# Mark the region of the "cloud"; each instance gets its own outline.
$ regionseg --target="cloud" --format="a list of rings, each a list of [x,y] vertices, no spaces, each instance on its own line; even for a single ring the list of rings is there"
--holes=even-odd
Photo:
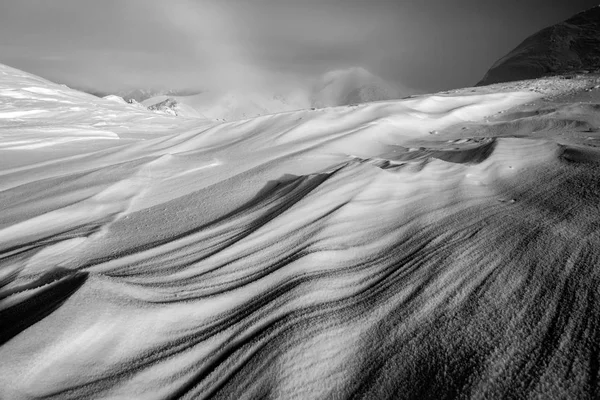
[[[312,79],[330,70],[360,66],[399,85],[431,90],[471,84],[477,81],[495,60],[518,44],[526,36],[579,10],[589,0],[574,0],[559,6],[538,0],[512,0],[482,4],[480,0],[423,0],[415,3],[395,0],[158,0],[20,0],[3,2],[0,13],[0,62],[67,84],[109,91],[128,87],[211,88],[293,85],[297,82]]]

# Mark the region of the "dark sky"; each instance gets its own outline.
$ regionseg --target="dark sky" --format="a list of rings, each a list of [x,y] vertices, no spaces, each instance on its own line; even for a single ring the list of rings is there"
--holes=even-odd
[[[533,33],[600,2],[593,0],[283,0],[0,0],[0,62],[69,85],[112,92],[127,87],[169,87],[178,89],[251,85],[274,85],[314,77],[332,69],[361,66],[389,81],[421,91],[432,91],[474,85],[495,61]]]

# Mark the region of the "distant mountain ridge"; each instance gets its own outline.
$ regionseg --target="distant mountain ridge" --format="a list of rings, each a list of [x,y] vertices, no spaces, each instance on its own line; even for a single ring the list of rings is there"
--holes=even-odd
[[[79,87],[75,89],[103,98],[111,95],[115,95],[121,98],[127,102],[133,100],[138,103],[141,103],[147,99],[159,96],[189,96],[201,93],[201,91],[189,89],[184,90],[180,89],[166,89],[144,88],[126,89],[115,92],[107,92],[96,90],[92,90]]]
[[[543,76],[574,72],[581,70],[594,71],[600,69],[600,5],[580,13],[562,22],[546,28],[529,37],[513,50],[494,64],[477,85],[485,85],[502,82],[539,78]]]
[[[186,96],[195,95],[201,92],[198,90],[189,90],[167,89],[150,89],[140,89],[126,90],[118,92],[117,95],[121,97],[127,101],[130,100],[134,100],[140,103],[147,99],[158,96]]]
[[[150,110],[162,114],[229,121],[251,118],[257,116],[310,108],[320,108],[396,99],[416,93],[409,89],[392,84],[361,67],[351,67],[327,72],[311,83],[304,82],[294,89],[276,89],[209,91],[141,88],[122,90],[115,93],[104,93],[99,91],[81,90],[99,97],[121,98],[126,103],[139,103]]]

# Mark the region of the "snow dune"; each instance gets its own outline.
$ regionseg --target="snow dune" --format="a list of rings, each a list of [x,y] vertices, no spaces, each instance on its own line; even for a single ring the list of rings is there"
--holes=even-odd
[[[395,398],[584,396],[596,391],[598,318],[598,157],[597,106],[541,102],[538,92],[496,92],[473,91],[310,111],[298,111],[227,123],[183,121],[174,128],[167,117],[156,120],[155,130],[144,132],[140,111],[123,104],[80,97],[76,106],[114,117],[106,119],[122,139],[110,141],[89,137],[84,148],[74,141],[59,142],[46,126],[52,123],[33,116],[24,122],[31,135],[54,141],[49,155],[39,148],[16,148],[14,135],[0,136],[0,397],[13,399],[62,398]],[[81,117],[60,108],[48,112],[61,117],[59,123],[86,134]],[[74,102],[81,95],[62,89]],[[27,99],[18,108],[24,112],[33,100]]]

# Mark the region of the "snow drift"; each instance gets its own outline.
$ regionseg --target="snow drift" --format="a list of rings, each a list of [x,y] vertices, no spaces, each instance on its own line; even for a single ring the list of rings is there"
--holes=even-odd
[[[161,117],[126,104],[92,98],[6,67],[0,76],[2,113],[22,113],[0,121],[0,397],[9,399],[58,398],[164,399],[169,398],[325,398],[580,397],[597,395],[599,315],[599,211],[598,105],[540,102],[541,94],[529,91],[470,91],[309,111],[298,111],[227,123]],[[89,138],[99,118],[119,139]],[[21,136],[47,144],[45,150],[14,142]],[[63,136],[85,138],[85,146],[57,139]]]

